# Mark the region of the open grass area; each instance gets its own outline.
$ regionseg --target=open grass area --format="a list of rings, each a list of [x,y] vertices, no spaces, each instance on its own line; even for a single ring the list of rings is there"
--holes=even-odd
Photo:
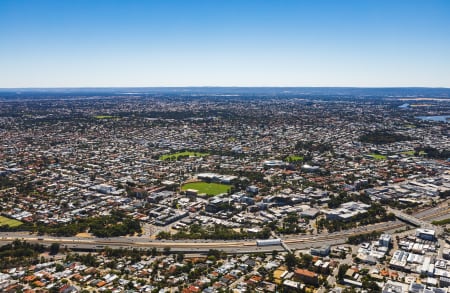
[[[197,157],[201,157],[209,155],[208,153],[195,152],[189,151],[183,151],[185,152],[180,152],[172,154],[163,155],[158,159],[163,160],[177,160],[181,157],[192,157],[190,156]]]
[[[8,225],[10,227],[17,227],[23,224],[22,222],[14,219],[6,218],[7,217],[0,216],[0,226]]]
[[[94,118],[99,119],[111,119],[116,118],[118,117],[107,115],[96,115],[98,116],[94,116]]]
[[[413,150],[409,150],[411,151],[402,152],[402,154],[409,156],[413,156],[415,155],[415,151]],[[423,156],[426,155],[426,152],[422,151],[419,151],[419,156]]]
[[[384,160],[388,157],[387,156],[379,154],[371,153],[373,154],[369,154],[369,156],[376,160]]]
[[[210,196],[214,196],[219,194],[226,193],[232,188],[230,187],[232,186],[223,184],[217,183],[197,182],[193,182],[191,183],[187,183],[182,186],[182,190],[192,189],[197,190],[199,194],[206,194]]]
[[[286,157],[285,161],[288,162],[294,162],[303,161],[304,159],[304,157],[302,156],[295,155],[291,155],[287,157]]]

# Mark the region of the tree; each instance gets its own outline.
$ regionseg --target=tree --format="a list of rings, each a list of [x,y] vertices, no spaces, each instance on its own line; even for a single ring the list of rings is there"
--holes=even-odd
[[[184,259],[184,254],[180,252],[178,254],[177,252],[176,259],[177,261],[181,263]]]
[[[163,251],[165,255],[169,255],[170,253],[171,248],[169,247],[164,247]]]
[[[156,256],[158,253],[157,249],[155,248],[157,247],[153,247],[151,250],[151,254],[152,256]]]
[[[309,254],[303,254],[301,257],[301,263],[302,267],[309,267],[312,263],[313,257]]]
[[[60,244],[56,243],[52,243],[50,247],[50,255],[54,255],[58,254],[60,248]]]
[[[57,263],[55,267],[56,272],[62,272],[64,270],[64,266],[62,264],[58,263]]]
[[[338,272],[338,276],[337,276],[339,281],[342,281],[345,276],[346,273],[349,267],[349,265],[345,264],[341,264],[339,267]]]
[[[364,278],[362,282],[362,288],[368,290],[368,292],[381,292],[381,290],[377,283],[374,281],[367,278]]]
[[[278,251],[277,250],[273,250],[272,253],[272,258],[275,259],[278,254]]]
[[[285,257],[285,261],[287,266],[288,266],[289,269],[293,269],[297,264],[297,260],[294,254],[292,253],[288,253]]]

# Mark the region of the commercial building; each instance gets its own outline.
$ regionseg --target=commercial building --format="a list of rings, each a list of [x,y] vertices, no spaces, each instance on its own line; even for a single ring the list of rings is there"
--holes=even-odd
[[[432,241],[436,240],[436,238],[435,234],[436,234],[435,230],[427,229],[418,228],[417,230],[416,228],[416,237],[426,240],[428,240]]]

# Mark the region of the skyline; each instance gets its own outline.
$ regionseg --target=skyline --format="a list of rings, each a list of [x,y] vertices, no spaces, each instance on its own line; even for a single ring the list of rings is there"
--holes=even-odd
[[[0,1],[0,43],[8,45],[0,46],[0,88],[93,87],[156,87],[199,86],[338,87],[450,87],[450,1],[340,1],[284,1],[280,4],[276,1],[172,1],[134,1],[130,3],[123,1],[59,1]]]

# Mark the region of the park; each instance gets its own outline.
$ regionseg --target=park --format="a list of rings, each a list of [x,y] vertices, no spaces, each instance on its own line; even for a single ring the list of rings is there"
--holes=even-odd
[[[12,228],[17,227],[23,224],[23,223],[17,220],[8,218],[6,217],[0,216],[0,227],[6,225]]]
[[[182,186],[182,190],[184,191],[190,189],[199,191],[198,192],[198,194],[205,194],[209,196],[215,196],[223,193],[227,193],[231,188],[231,186],[229,185],[217,183],[197,182],[190,182],[192,183],[187,183]]]

